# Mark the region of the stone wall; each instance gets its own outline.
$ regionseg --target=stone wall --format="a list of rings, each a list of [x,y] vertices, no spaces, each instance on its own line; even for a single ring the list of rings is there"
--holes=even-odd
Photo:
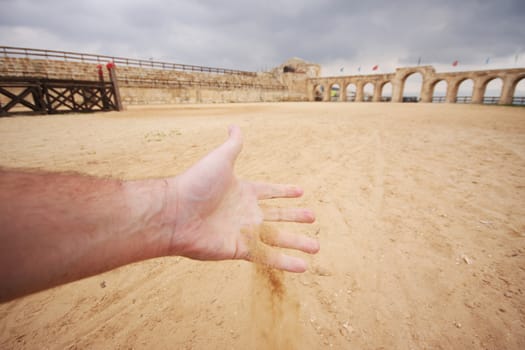
[[[350,76],[320,77],[321,66],[297,58],[293,58],[269,72],[236,74],[223,74],[180,71],[142,67],[117,66],[117,75],[123,104],[227,103],[238,102],[265,102],[331,100],[330,91],[333,84],[338,84],[340,89],[339,101],[346,101],[346,88],[352,84],[356,87],[355,102],[365,101],[364,86],[370,82],[375,89],[371,101],[382,102],[382,90],[386,83],[392,83],[392,102],[403,102],[404,82],[410,74],[421,73],[423,80],[421,95],[421,102],[432,102],[433,91],[436,84],[444,80],[447,84],[446,102],[454,103],[460,83],[466,79],[473,79],[474,85],[472,103],[482,103],[485,89],[489,81],[496,78],[502,78],[503,88],[498,103],[503,104],[512,103],[514,90],[519,81],[525,78],[525,68],[465,72],[437,73],[432,66],[397,68],[394,73]],[[82,80],[98,80],[97,64],[56,60],[48,60],[24,58],[0,57],[0,76],[35,77]],[[104,69],[105,79],[109,80],[108,72]]]
[[[184,103],[214,103],[302,101],[309,100],[306,91],[308,75],[301,73],[293,74],[276,71],[270,72],[246,74],[221,74],[154,69],[143,67],[136,67],[118,66],[117,75],[123,104],[161,104]],[[94,81],[98,80],[97,64],[93,63],[71,62],[66,61],[3,57],[0,61],[0,76],[33,77],[60,79],[89,80]],[[105,80],[109,80],[108,72],[104,69]]]

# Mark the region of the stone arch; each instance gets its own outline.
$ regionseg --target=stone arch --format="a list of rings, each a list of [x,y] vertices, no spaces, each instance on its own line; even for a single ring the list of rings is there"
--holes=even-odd
[[[482,85],[480,93],[482,97],[482,102],[485,104],[498,104],[501,98],[503,89],[503,78],[496,76],[485,80]]]
[[[341,86],[339,83],[335,82],[330,84],[330,95],[329,100],[333,102],[338,101],[340,101],[341,97]]]
[[[421,98],[423,89],[424,76],[424,72],[417,71],[413,71],[412,73],[406,75],[402,81],[402,95],[403,97],[402,102],[419,102]],[[415,85],[407,87],[407,81],[411,85]]]
[[[382,82],[379,86],[380,96],[380,101],[383,102],[391,102],[392,99],[393,85],[391,81],[384,81],[386,82]]]
[[[465,77],[457,81],[456,85],[455,103],[472,103],[472,97],[474,93],[474,80],[469,77]]]
[[[437,102],[439,103],[446,102],[448,83],[446,79],[438,79],[433,82],[432,83],[430,87],[430,91],[432,98],[432,102]]]
[[[313,101],[322,101],[324,100],[324,96],[325,88],[323,84],[319,83],[318,83],[314,85],[313,90]]]
[[[430,66],[423,66],[419,67],[398,68],[392,81],[393,87],[392,98],[392,102],[403,102],[403,95],[405,88],[405,82],[407,78],[411,75],[415,73],[419,73],[422,77],[422,90],[420,93],[421,99],[429,102],[431,99],[431,97],[427,90],[423,91],[424,87],[425,88],[428,77],[436,74],[434,68]]]
[[[362,86],[362,92],[363,102],[371,102],[373,101],[375,84],[371,81],[366,81],[368,82],[364,82]]]
[[[407,78],[415,73],[419,73],[423,78],[423,81],[427,73],[429,73],[427,68],[419,67],[420,68],[416,67],[409,69],[405,69],[403,73],[399,78],[401,82],[405,82]],[[433,68],[432,71],[434,71]]]
[[[346,97],[346,101],[350,102],[354,102],[356,101],[357,87],[355,83],[353,83],[351,82],[347,84],[345,90]]]

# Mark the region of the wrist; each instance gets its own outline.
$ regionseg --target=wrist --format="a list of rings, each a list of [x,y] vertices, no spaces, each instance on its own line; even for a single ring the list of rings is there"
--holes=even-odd
[[[125,195],[128,205],[131,230],[133,237],[130,239],[135,239],[139,248],[139,259],[145,259],[159,257],[168,255],[169,251],[171,233],[172,227],[167,221],[167,214],[170,209],[170,186],[167,179],[148,179],[144,180],[124,181],[124,187]]]

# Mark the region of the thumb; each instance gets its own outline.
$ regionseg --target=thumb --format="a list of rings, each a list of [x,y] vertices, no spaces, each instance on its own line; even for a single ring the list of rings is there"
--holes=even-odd
[[[242,149],[243,143],[242,135],[241,131],[239,127],[235,125],[232,125],[228,127],[229,133],[229,137],[225,144],[227,148],[228,157],[233,164]]]

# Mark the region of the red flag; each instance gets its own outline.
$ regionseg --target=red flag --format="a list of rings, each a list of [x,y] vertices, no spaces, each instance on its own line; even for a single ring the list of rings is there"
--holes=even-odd
[[[459,63],[458,60],[455,60],[452,64],[452,66],[456,67],[458,64]]]
[[[378,65],[374,65],[376,66],[373,66],[372,70],[375,71],[380,67]]]

